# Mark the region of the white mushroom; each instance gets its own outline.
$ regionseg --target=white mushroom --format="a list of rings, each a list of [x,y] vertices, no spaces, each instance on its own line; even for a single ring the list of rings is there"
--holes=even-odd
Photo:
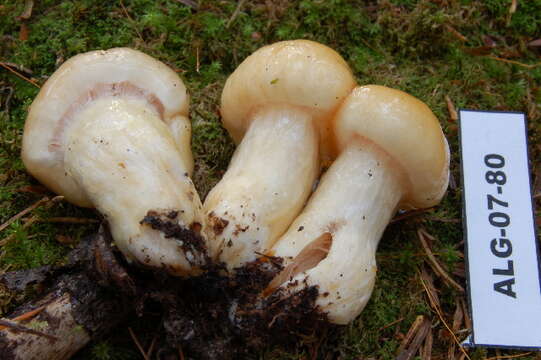
[[[319,172],[319,152],[326,156],[332,144],[327,141],[332,115],[355,85],[351,71],[343,59],[332,49],[314,42],[303,40],[281,42],[261,48],[245,60],[228,79],[222,94],[221,109],[224,126],[239,145],[224,177],[209,194],[204,203],[204,210],[207,218],[209,246],[212,256],[226,263],[230,270],[256,258],[258,253],[266,253],[300,211],[311,191],[312,186]]]
[[[319,185],[302,212],[278,241],[273,249],[276,256],[283,257],[287,266],[271,283],[266,290],[267,294],[279,288],[288,293],[307,286],[318,286],[319,292],[317,303],[333,323],[345,324],[352,320],[362,311],[370,296],[375,282],[376,270],[375,252],[383,232],[397,208],[424,208],[436,205],[445,193],[448,183],[449,161],[449,149],[437,119],[424,103],[406,93],[381,86],[370,85],[356,88],[340,108],[335,118],[335,133],[340,155],[323,176]]]
[[[140,52],[124,48],[80,54],[68,60],[49,78],[32,104],[24,129],[22,157],[29,172],[44,184],[76,205],[97,208],[109,222],[115,242],[127,258],[152,267],[164,267],[173,274],[182,275],[194,271],[204,259],[198,250],[204,246],[198,233],[202,220],[200,215],[201,203],[190,177],[193,167],[190,145],[191,125],[188,116],[189,97],[183,83],[172,70],[162,63]],[[165,228],[169,230],[164,233],[157,228]]]

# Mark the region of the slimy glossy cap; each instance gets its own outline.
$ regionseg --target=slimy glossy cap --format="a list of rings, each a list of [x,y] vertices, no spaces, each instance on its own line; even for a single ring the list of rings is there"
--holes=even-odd
[[[356,84],[355,80],[348,65],[338,53],[324,45],[309,40],[293,40],[280,42],[261,48],[245,59],[228,79],[223,90],[221,101],[221,111],[224,126],[236,142],[240,142],[249,126],[253,115],[259,108],[272,104],[283,104],[306,109],[313,117],[321,133],[325,135],[330,126],[330,119],[337,108],[349,94]]]
[[[342,149],[356,139],[367,140],[375,144],[391,156],[401,166],[409,181],[407,192],[401,202],[401,207],[424,208],[434,206],[441,200],[448,186],[449,172],[449,147],[441,128],[438,120],[426,104],[414,97],[404,92],[382,86],[370,85],[355,88],[351,94],[341,106],[335,118],[335,134],[338,147]]]

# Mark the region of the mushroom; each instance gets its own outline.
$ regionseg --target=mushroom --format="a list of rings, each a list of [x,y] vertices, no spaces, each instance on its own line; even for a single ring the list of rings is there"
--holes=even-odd
[[[375,252],[383,232],[397,208],[426,208],[438,204],[447,189],[449,169],[449,152],[448,145],[437,119],[423,102],[401,91],[380,86],[370,85],[356,88],[341,106],[334,119],[334,130],[340,154],[322,178],[318,187],[301,213],[273,248],[275,256],[283,257],[286,267],[271,281],[264,294],[268,294],[280,289],[287,294],[309,286],[317,286],[319,293],[316,303],[332,323],[345,324],[351,321],[362,311],[370,296],[375,282],[376,272]]]
[[[261,48],[243,61],[226,82],[221,99],[221,111],[223,124],[238,146],[225,175],[209,194],[203,204],[207,223],[207,235],[211,257],[219,259],[231,270],[255,259],[258,253],[266,253],[301,210],[319,173],[319,153],[326,157],[331,147],[328,134],[331,119],[338,106],[355,86],[355,81],[347,64],[333,49],[311,41],[298,40],[280,42]]]
[[[128,260],[154,267],[165,267],[171,274],[182,275],[195,271],[204,260],[203,241],[199,233],[202,221],[200,213],[202,205],[190,176],[194,165],[190,148],[191,126],[188,116],[189,96],[183,83],[176,74],[164,64],[143,53],[128,48],[118,48],[105,51],[94,51],[78,55],[65,62],[47,81],[32,104],[25,124],[21,157],[29,172],[45,185],[74,204],[85,207],[96,207],[109,223],[116,244]]]

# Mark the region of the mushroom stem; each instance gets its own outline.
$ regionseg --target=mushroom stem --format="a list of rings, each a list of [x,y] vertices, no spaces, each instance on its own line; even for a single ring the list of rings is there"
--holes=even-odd
[[[31,105],[25,124],[22,151],[22,159],[29,172],[45,185],[75,205],[96,208],[108,219],[116,243],[128,259],[149,266],[163,268],[174,275],[184,275],[197,272],[202,262],[207,258],[203,239],[200,235],[202,206],[189,175],[193,167],[193,160],[190,148],[191,125],[188,118],[189,96],[183,83],[176,73],[164,64],[141,52],[125,47],[79,54],[66,61],[45,83]]]
[[[286,229],[300,211],[309,194],[319,170],[318,163],[319,154],[324,158],[334,155],[331,141],[331,119],[356,84],[348,65],[336,52],[325,46],[306,39],[280,42],[261,48],[245,59],[226,81],[221,99],[222,124],[237,143],[241,143],[232,164],[223,179],[205,201],[205,213],[212,229],[208,231],[208,241],[215,248],[214,255],[231,269],[256,259],[258,253],[267,253],[275,241]]]
[[[230,270],[256,258],[258,252],[267,252],[279,236],[284,232],[301,209],[309,195],[318,172],[318,132],[313,123],[310,113],[299,107],[283,104],[272,104],[261,109],[255,114],[248,130],[237,149],[223,178],[209,194],[204,202],[204,211],[207,217],[207,227],[210,251],[212,256],[226,263]]]
[[[317,303],[333,323],[346,324],[361,312],[369,298],[375,282],[376,270],[375,254],[380,239],[385,228],[389,222],[406,190],[402,168],[380,148],[366,141],[357,139],[346,147],[322,178],[318,187],[305,208],[273,248],[275,256],[283,257],[286,265],[292,264],[297,260],[296,256],[313,241],[325,233],[330,233],[332,237],[331,247],[326,257],[309,270],[288,277],[281,287],[287,292],[294,292],[306,286],[316,285],[320,288]]]
[[[108,221],[116,243],[127,258],[152,267],[165,267],[168,272],[178,275],[185,275],[195,270],[204,261],[203,256],[197,249],[202,241],[198,234],[187,230],[200,228],[199,212],[202,206],[189,175],[191,164],[185,162],[167,125],[142,100],[110,97],[96,100],[78,111],[79,121],[73,122],[65,131],[65,148],[64,159],[65,175],[71,177]],[[175,227],[180,230],[174,234],[162,231],[164,223],[169,230]]]

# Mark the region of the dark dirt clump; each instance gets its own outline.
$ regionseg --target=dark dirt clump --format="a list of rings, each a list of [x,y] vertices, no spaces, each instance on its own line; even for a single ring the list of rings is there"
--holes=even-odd
[[[192,265],[201,265],[199,263],[206,263],[208,262],[207,250],[203,239],[200,233],[201,228],[201,224],[197,223],[194,223],[188,228],[181,226],[176,219],[178,215],[178,211],[172,210],[161,212],[149,210],[144,218],[139,223],[143,225],[149,225],[152,229],[160,231],[164,234],[166,238],[173,238],[179,240],[181,243],[180,248],[186,253],[191,252],[198,261],[200,262]]]
[[[213,212],[211,212],[208,216],[208,218],[207,222],[210,227],[214,231],[215,235],[219,235],[223,233],[224,229],[228,226],[229,222],[229,221],[219,217]]]
[[[29,286],[35,284],[39,284],[45,281],[54,271],[51,266],[47,265],[41,267],[30,269],[23,270],[19,271],[9,272],[0,276],[0,284],[3,284],[7,289],[15,291],[23,291]]]
[[[163,326],[167,336],[167,346],[174,348],[181,347],[187,355],[202,359],[232,359],[247,358],[270,345],[293,346],[301,336],[321,335],[330,326],[324,313],[319,310],[315,304],[318,294],[317,287],[308,287],[298,293],[287,295],[278,291],[265,298],[260,295],[271,280],[282,268],[280,259],[269,257],[248,264],[236,270],[233,276],[228,276],[223,266],[215,266],[199,277],[183,280],[168,277],[155,284],[155,289],[148,292],[146,298],[159,305],[164,309]]]

